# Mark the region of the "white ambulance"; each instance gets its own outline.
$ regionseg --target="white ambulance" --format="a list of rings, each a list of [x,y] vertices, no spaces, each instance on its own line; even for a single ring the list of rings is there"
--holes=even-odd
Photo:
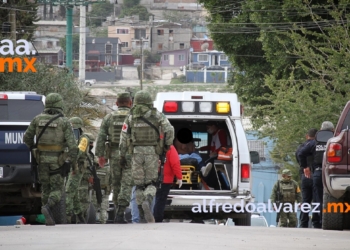
[[[259,155],[255,152],[250,152],[242,122],[242,108],[235,93],[187,92],[163,92],[157,94],[154,105],[157,109],[165,115],[174,127],[175,132],[182,128],[187,128],[191,130],[197,148],[211,144],[211,136],[207,131],[207,122],[215,122],[219,129],[225,131],[227,138],[227,148],[232,148],[232,156],[225,160],[209,158],[210,150],[200,150],[199,152],[204,162],[213,162],[211,178],[210,183],[217,183],[218,185],[208,185],[197,169],[185,166],[182,162],[183,184],[180,190],[175,184],[169,193],[163,219],[190,219],[194,222],[210,219],[223,219],[232,218],[236,225],[250,225],[251,212],[246,208],[248,203],[254,202],[251,192],[252,186],[251,168],[253,163],[259,163]]]

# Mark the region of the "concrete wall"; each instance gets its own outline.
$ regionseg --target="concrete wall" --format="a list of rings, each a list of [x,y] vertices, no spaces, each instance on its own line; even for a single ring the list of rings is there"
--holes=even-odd
[[[185,49],[190,48],[190,42],[192,34],[192,30],[188,28],[183,28],[176,26],[172,27],[168,26],[161,26],[157,27],[153,27],[152,30],[152,52],[158,52],[172,50]],[[163,30],[163,34],[162,35],[158,35],[158,30]],[[180,49],[180,43],[184,45],[184,47]],[[159,44],[162,44],[162,48],[159,48]],[[170,34],[170,30],[172,30],[172,35]]]
[[[101,81],[106,82],[115,81],[115,73],[113,72],[85,72],[85,79],[96,79],[96,81]]]

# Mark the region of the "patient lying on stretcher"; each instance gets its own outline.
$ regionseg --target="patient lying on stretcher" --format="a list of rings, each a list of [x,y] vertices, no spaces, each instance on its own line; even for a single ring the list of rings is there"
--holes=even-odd
[[[206,166],[198,152],[196,152],[195,147],[193,140],[187,143],[182,143],[176,138],[174,142],[174,145],[179,155],[180,161],[181,163],[181,160],[190,159],[195,159],[197,162],[196,166],[197,168],[196,170],[201,172],[204,178],[205,177],[209,174],[209,173],[212,168],[212,163],[208,163]]]

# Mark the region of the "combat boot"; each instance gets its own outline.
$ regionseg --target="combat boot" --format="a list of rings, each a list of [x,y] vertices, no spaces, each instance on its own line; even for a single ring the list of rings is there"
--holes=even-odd
[[[77,215],[79,221],[78,224],[86,224],[86,222],[82,212],[78,214]]]
[[[150,223],[155,223],[155,220],[151,210],[152,199],[153,200],[152,196],[148,195],[147,196],[146,200],[142,203],[143,213],[144,211],[144,216],[147,222]]]
[[[121,206],[119,205],[116,212],[116,216],[114,220],[114,223],[117,224],[125,224],[129,223],[125,220],[124,216],[124,214],[126,207],[127,206]]]
[[[144,224],[144,223],[148,223],[146,219],[145,218],[143,209],[141,205],[138,205],[139,215],[140,220],[139,223]]]
[[[41,213],[44,215],[46,223],[46,226],[55,226],[55,222],[54,217],[50,208],[48,204],[44,205],[41,209]]]

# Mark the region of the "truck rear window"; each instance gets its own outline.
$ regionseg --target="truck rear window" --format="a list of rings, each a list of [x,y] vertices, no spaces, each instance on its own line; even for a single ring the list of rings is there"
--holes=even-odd
[[[42,101],[30,100],[13,100],[9,99],[11,100],[0,100],[0,121],[5,122],[5,121],[18,122],[28,122],[32,121],[34,117],[42,112],[44,108],[44,105]]]

